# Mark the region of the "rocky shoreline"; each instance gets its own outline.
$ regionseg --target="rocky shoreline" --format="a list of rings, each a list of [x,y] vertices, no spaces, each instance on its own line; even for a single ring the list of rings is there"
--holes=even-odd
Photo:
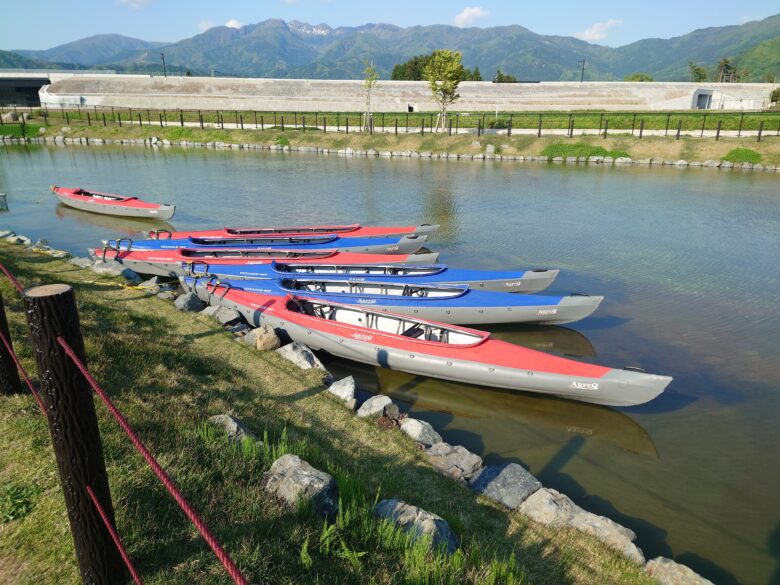
[[[497,154],[489,144],[485,153],[475,154],[451,153],[436,153],[429,151],[393,151],[372,149],[356,150],[351,148],[337,149],[319,147],[254,143],[247,143],[172,141],[155,137],[140,139],[112,139],[81,137],[72,138],[62,135],[27,138],[0,136],[0,143],[11,144],[39,144],[101,146],[106,145],[141,146],[156,148],[180,147],[185,148],[205,148],[221,150],[267,151],[288,153],[293,152],[351,157],[411,158],[415,159],[514,162],[523,162],[580,165],[665,167],[684,168],[702,168],[773,173],[780,173],[780,166],[748,163],[738,163],[713,159],[702,161],[673,160],[656,158],[636,159],[625,157],[594,156],[588,157],[560,157],[509,155]]]
[[[103,261],[98,258],[72,257],[66,252],[53,248],[44,239],[33,243],[31,239],[9,230],[1,230],[0,239],[35,252],[66,260],[77,267],[103,275],[122,277],[132,286],[148,294],[173,303],[178,310],[196,313],[213,320],[233,335],[236,341],[254,347],[258,351],[273,351],[302,369],[321,369],[327,395],[343,403],[348,412],[387,429],[397,429],[412,440],[427,462],[438,471],[467,487],[476,494],[548,527],[574,529],[594,537],[638,565],[661,585],[706,585],[711,583],[687,567],[670,559],[659,557],[648,561],[634,542],[636,533],[608,518],[591,513],[578,506],[568,496],[545,486],[520,464],[484,465],[481,457],[462,446],[447,444],[429,422],[407,417],[388,396],[376,395],[358,404],[355,381],[352,376],[336,381],[310,349],[301,343],[283,344],[271,327],[253,328],[244,323],[238,311],[216,306],[207,306],[193,293],[182,290],[180,286],[156,277],[143,282],[137,274],[115,261]],[[294,509],[303,498],[310,501],[314,511],[331,519],[338,511],[338,485],[332,475],[314,468],[307,462],[294,455],[287,454],[277,459],[263,478],[264,489]],[[416,538],[426,538],[432,547],[451,554],[459,547],[458,539],[444,519],[406,502],[390,498],[375,503],[374,513]],[[236,442],[259,442],[256,433],[241,421],[227,412],[207,417],[207,422],[218,427]]]

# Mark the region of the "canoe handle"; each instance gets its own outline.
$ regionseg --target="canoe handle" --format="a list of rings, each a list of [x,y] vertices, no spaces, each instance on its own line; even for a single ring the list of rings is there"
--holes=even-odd
[[[198,274],[207,275],[208,273],[209,264],[205,261],[201,260],[190,260],[188,261],[182,262],[182,268],[188,276],[196,277]],[[203,272],[195,272],[195,265],[203,265]]]
[[[172,233],[170,230],[162,229],[157,229],[149,232],[149,238],[158,240],[163,239],[168,239],[168,240],[172,239]],[[161,238],[162,234],[167,234],[167,238]]]

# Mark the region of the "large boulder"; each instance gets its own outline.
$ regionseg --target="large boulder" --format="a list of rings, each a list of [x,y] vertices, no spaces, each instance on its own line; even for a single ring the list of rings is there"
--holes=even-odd
[[[592,535],[638,564],[644,564],[644,554],[632,543],[636,536],[634,532],[607,518],[587,512],[572,502],[570,498],[552,489],[546,488],[541,488],[528,497],[518,508],[521,513],[540,523],[553,528],[570,527]]]
[[[429,538],[432,548],[441,549],[451,554],[459,548],[459,541],[445,520],[437,515],[395,499],[385,499],[376,503],[374,510],[376,515],[400,526],[403,531],[410,534],[415,540],[424,537]]]
[[[218,415],[214,415],[208,418],[208,423],[222,429],[228,436],[232,440],[240,443],[247,439],[255,442],[259,442],[257,437],[243,422],[229,414],[222,414]]]
[[[269,325],[263,325],[263,326],[253,329],[246,334],[243,339],[244,343],[255,347],[261,351],[268,351],[278,349],[281,345],[281,341],[273,328]]]
[[[328,389],[329,392],[338,398],[346,402],[352,400],[355,396],[356,384],[353,376],[348,376],[333,383]]]
[[[376,395],[365,401],[360,407],[357,412],[357,416],[361,418],[366,418],[376,416],[383,416],[385,409],[393,404],[391,399],[384,395]]]
[[[263,475],[263,488],[285,502],[290,506],[296,506],[301,499],[307,499],[311,501],[312,509],[316,514],[331,518],[335,517],[338,511],[339,493],[335,479],[330,475],[316,469],[296,455],[287,454],[274,461],[269,471]]]
[[[405,418],[400,424],[400,429],[413,440],[424,445],[425,447],[429,447],[435,444],[442,442],[442,438],[435,430],[429,422],[411,418]]]
[[[186,293],[181,295],[175,299],[174,304],[175,308],[182,311],[193,312],[202,310],[204,304],[195,293]]]
[[[662,557],[658,557],[647,562],[645,569],[646,573],[652,577],[662,585],[714,585],[712,582],[702,577],[689,568],[670,559]]]
[[[295,364],[300,368],[304,370],[315,368],[324,372],[326,376],[326,384],[330,384],[333,380],[333,376],[327,370],[321,362],[307,346],[301,343],[294,342],[278,348],[275,352],[282,357]]]
[[[461,482],[467,482],[483,467],[482,458],[461,446],[454,446],[444,442],[439,442],[428,448],[425,452],[431,464],[441,472]]]
[[[477,492],[512,509],[518,508],[529,496],[542,487],[541,482],[523,467],[515,462],[500,466],[488,466],[481,470],[470,482],[470,487]]]
[[[237,310],[222,306],[218,306],[212,317],[221,324],[226,326],[238,323],[241,319],[241,314]]]

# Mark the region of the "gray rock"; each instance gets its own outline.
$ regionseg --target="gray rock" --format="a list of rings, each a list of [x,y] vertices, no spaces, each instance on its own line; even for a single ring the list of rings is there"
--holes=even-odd
[[[186,293],[176,298],[174,305],[178,310],[192,312],[202,310],[204,303],[193,293]]]
[[[415,441],[429,447],[435,444],[442,442],[442,438],[428,422],[411,418],[406,418],[401,422],[400,427],[401,431]]]
[[[644,557],[641,551],[632,543],[636,536],[632,531],[607,518],[587,512],[575,504],[566,496],[552,489],[546,488],[541,488],[529,496],[518,508],[521,513],[540,523],[553,528],[568,527],[574,528],[591,535],[620,552],[638,564],[644,564]]]
[[[321,370],[326,374],[326,384],[330,384],[333,380],[333,376],[327,370],[321,362],[307,346],[297,342],[293,342],[275,350],[277,354],[295,364],[303,370],[314,368]]]
[[[254,346],[257,349],[261,351],[268,351],[277,349],[281,346],[281,342],[278,336],[270,325],[264,325],[258,328],[253,329],[246,334],[243,339],[244,343]]]
[[[614,161],[615,164],[630,164],[634,161],[629,157],[616,157]]]
[[[752,169],[755,171],[763,171],[764,169],[763,165],[759,163],[757,163],[753,165]]]
[[[603,163],[606,164],[613,164],[614,162],[614,158],[609,156],[607,156],[603,158]]]
[[[160,290],[162,284],[162,278],[158,276],[154,276],[148,280],[141,283],[138,286],[143,289],[149,294],[157,294]]]
[[[84,257],[73,257],[68,260],[68,262],[78,267],[83,268],[90,268],[94,261],[92,258]]]
[[[16,234],[16,235],[7,236],[6,241],[11,243],[26,246],[31,246],[32,244],[31,239],[25,236]]]
[[[689,162],[683,159],[680,159],[675,162],[674,165],[678,167],[687,167]]]
[[[100,275],[119,276],[123,277],[129,281],[136,282],[140,282],[141,280],[137,273],[114,260],[104,261],[100,260],[96,260],[90,267],[93,272]]]
[[[201,312],[200,310],[200,315],[213,318],[214,315],[220,307],[218,306],[220,305],[215,305],[211,306],[206,306]]]
[[[444,442],[440,442],[431,446],[425,451],[431,464],[444,474],[449,476],[461,482],[465,482],[472,478],[482,467],[482,458],[461,446],[454,446]]]
[[[290,506],[295,506],[301,498],[310,500],[314,512],[318,515],[334,518],[338,511],[338,486],[332,476],[316,469],[296,455],[287,454],[274,461],[268,472],[263,475],[262,485],[264,489],[284,501]]]
[[[445,520],[437,515],[395,499],[385,499],[376,503],[374,510],[376,515],[400,526],[403,531],[410,534],[416,540],[422,537],[429,538],[432,549],[442,549],[450,554],[459,548],[459,541]]]
[[[576,164],[578,161],[577,157],[570,156],[565,158],[565,160],[567,164]]]
[[[721,161],[720,166],[720,168],[725,169],[730,169],[734,166],[732,162],[728,161]]]
[[[0,230],[0,239],[7,238],[14,235],[16,233],[11,230]]]
[[[552,158],[552,162],[555,163],[562,163],[564,162],[564,158],[560,156],[557,156]]]
[[[345,407],[349,409],[354,411],[356,407],[357,401],[355,398],[351,398],[353,399],[347,401],[344,403]]]
[[[328,389],[329,392],[345,402],[354,399],[356,386],[353,376],[348,376],[333,383]]]
[[[241,314],[237,310],[226,307],[219,306],[212,316],[218,322],[223,325],[232,325],[237,323],[242,319]]]
[[[511,509],[516,509],[533,493],[543,486],[540,481],[516,462],[500,466],[488,466],[481,470],[470,482],[470,487],[475,491],[484,495],[489,498],[502,504]]]
[[[260,442],[257,437],[243,422],[229,414],[221,414],[212,416],[208,418],[208,423],[223,429],[230,439],[237,442],[242,442],[245,438],[255,442]]]
[[[226,326],[226,330],[231,333],[237,336],[242,336],[251,329],[250,326],[242,322]]]
[[[156,295],[159,299],[167,301],[172,301],[176,299],[176,294],[172,291],[164,291],[162,292],[161,292]]]
[[[485,154],[489,154],[491,155],[495,154],[495,145],[491,144],[487,144],[485,150]]]
[[[357,416],[361,418],[366,418],[374,416],[382,416],[386,407],[392,404],[392,400],[388,397],[384,395],[376,395],[365,401],[360,407],[357,412]]]
[[[647,562],[645,568],[645,572],[661,585],[714,585],[712,582],[702,577],[689,568],[670,559],[662,557],[658,557]]]

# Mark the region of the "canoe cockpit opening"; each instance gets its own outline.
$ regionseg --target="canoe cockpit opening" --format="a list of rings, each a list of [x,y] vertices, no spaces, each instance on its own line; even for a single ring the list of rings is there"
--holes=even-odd
[[[83,189],[77,189],[73,191],[74,194],[92,198],[95,199],[114,201],[119,201],[125,199],[125,197],[115,196],[102,193],[94,192],[87,191]]]
[[[337,274],[379,276],[425,276],[439,274],[443,268],[439,266],[414,266],[392,265],[299,265],[279,264],[276,269],[280,272],[299,274]]]
[[[463,287],[433,286],[417,286],[400,283],[389,283],[343,280],[314,280],[288,278],[281,280],[282,287],[288,290],[313,292],[324,294],[339,294],[381,296],[413,298],[453,298],[463,295],[467,290]]]
[[[451,345],[473,345],[482,340],[483,336],[451,327],[423,322],[399,316],[382,314],[362,311],[357,308],[333,305],[300,299],[292,298],[287,302],[287,309],[291,311],[322,319],[373,330],[383,333],[395,334],[414,339],[443,343]]]

